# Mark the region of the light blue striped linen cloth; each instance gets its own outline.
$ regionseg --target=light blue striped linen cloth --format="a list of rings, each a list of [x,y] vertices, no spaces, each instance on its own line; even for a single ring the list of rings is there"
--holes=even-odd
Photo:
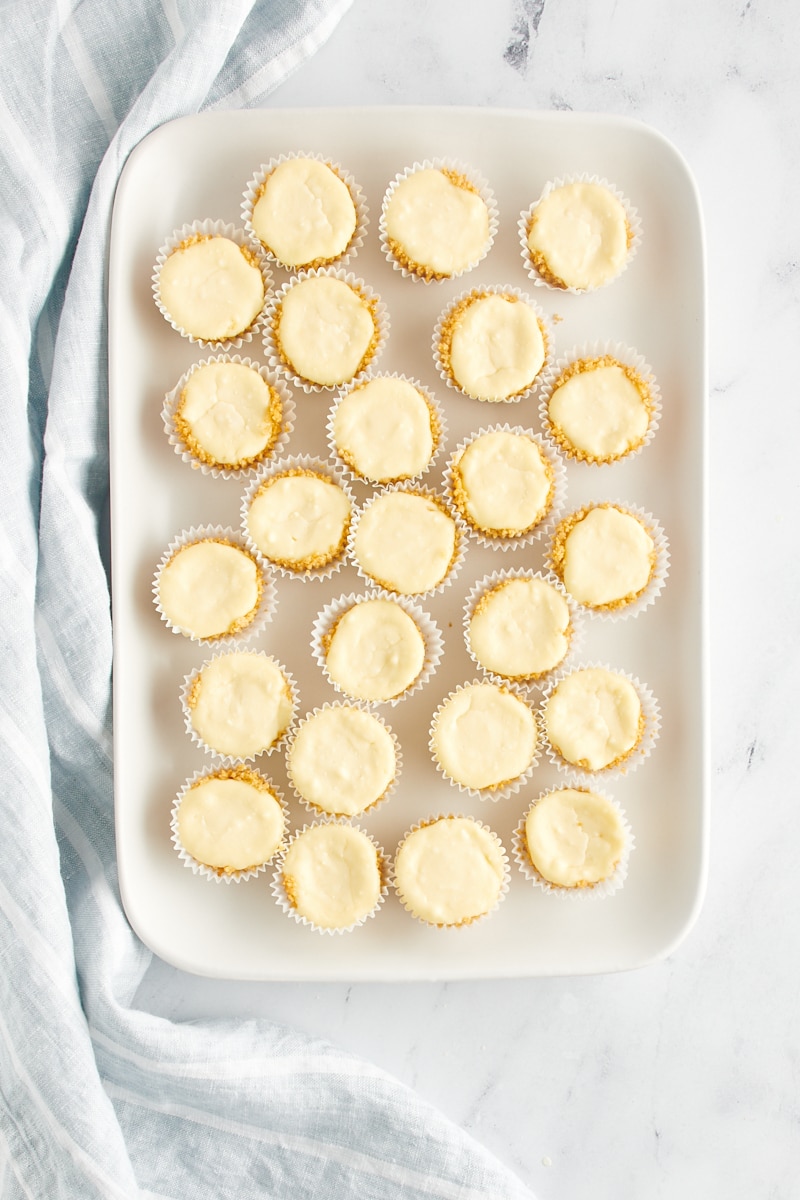
[[[151,956],[128,927],[119,902],[113,840],[110,691],[111,656],[106,517],[108,496],[105,269],[112,197],[125,158],[142,137],[166,120],[206,108],[254,106],[327,38],[351,0],[5,0],[0,6],[0,221],[2,496],[0,547],[3,652],[0,721],[4,771],[0,870],[0,1195],[8,1200],[89,1200],[94,1197],[233,1197],[486,1200],[519,1200],[530,1193],[473,1141],[390,1077],[319,1042],[260,1021],[213,1021],[173,1024],[130,1007]]]

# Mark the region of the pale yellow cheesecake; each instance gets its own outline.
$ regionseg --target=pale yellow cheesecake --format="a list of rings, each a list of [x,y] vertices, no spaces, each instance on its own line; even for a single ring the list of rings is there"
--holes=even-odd
[[[608,355],[573,361],[555,380],[547,405],[547,417],[551,435],[565,453],[578,460],[599,463],[615,461],[643,444],[647,435],[653,410],[652,392],[648,383],[634,368]]]
[[[298,572],[321,569],[343,553],[350,525],[351,504],[348,496],[335,480],[327,475],[309,468],[297,467],[271,475],[256,490],[247,509],[246,524],[250,538],[264,557],[279,566]]]
[[[282,432],[282,406],[280,397],[254,367],[228,361],[208,361],[191,372],[181,390],[174,417],[174,424],[185,445],[198,461],[207,465],[235,469],[249,466],[267,457]]]
[[[594,610],[613,610],[630,603],[644,592],[649,583],[656,565],[656,552],[653,538],[641,519],[633,513],[613,504],[599,504],[576,511],[560,523],[555,532],[552,551],[553,569],[562,580],[569,593],[579,602]]]
[[[352,542],[352,552],[359,566],[371,580],[387,590],[406,595],[422,594],[439,586],[451,570],[459,548],[456,522],[438,498],[414,491],[388,491],[371,500],[362,510]]]
[[[292,784],[303,800],[322,813],[350,817],[361,813],[375,805],[386,793],[396,777],[397,757],[391,733],[378,717],[357,707],[343,704],[328,706],[308,715],[299,727],[287,752],[287,770]]]
[[[498,293],[476,291],[456,303],[442,321],[439,345],[439,358],[446,375],[466,395],[479,400],[494,402],[509,400],[522,395],[534,384],[545,362],[547,347],[542,321],[530,305],[512,293]]]
[[[626,844],[626,832],[622,817],[616,807],[604,796],[586,789],[562,788],[545,794],[531,808],[524,822],[524,843],[528,856],[536,871],[550,884],[563,888],[581,888],[592,887],[613,875],[623,855]]]
[[[428,924],[447,927],[467,925],[490,912],[502,897],[506,874],[506,862],[500,840],[486,827],[467,817],[447,816],[425,823],[405,836],[395,854],[394,881],[399,898],[409,912]]]
[[[265,298],[264,280],[255,252],[224,236],[195,234],[185,240],[169,253],[159,272],[158,287],[161,302],[172,320],[185,334],[198,339],[213,342],[235,338],[250,329],[263,309]]]
[[[287,901],[293,910],[319,929],[347,929],[360,922],[374,912],[381,898],[382,882],[382,866],[375,845],[363,831],[346,823],[327,822],[311,826],[297,834],[289,844],[280,864],[280,879]]]
[[[475,265],[485,255],[490,239],[490,223],[489,210],[477,187],[463,174],[446,168],[423,167],[402,178],[388,191],[383,210],[383,223],[387,245],[394,259],[409,272],[427,280],[447,278],[459,274]]]
[[[434,759],[447,778],[472,790],[497,790],[513,783],[528,770],[535,758],[538,740],[534,714],[527,704],[508,689],[490,682],[466,684],[450,695],[435,713],[431,728],[430,746]]]
[[[574,671],[561,680],[548,697],[543,709],[544,728],[550,744],[565,762],[588,771],[597,771],[609,768],[625,760],[640,742],[643,730],[642,706],[636,688],[624,675],[601,667],[591,667]]]
[[[185,791],[179,801],[175,822],[179,846],[194,860],[221,875],[232,875],[262,866],[270,860],[281,845],[285,830],[284,813],[279,800],[265,779],[258,772],[239,767],[215,772],[201,777]]]
[[[475,437],[454,460],[451,469],[451,494],[454,502],[464,518],[474,529],[489,536],[510,538],[527,534],[543,521],[551,509],[555,491],[553,468],[535,440],[526,434],[495,429]]]
[[[553,670],[563,661],[569,650],[572,632],[571,617],[568,602],[560,590],[545,579],[533,576],[503,580],[484,592],[477,601],[468,619],[468,637],[470,650],[480,665],[487,670],[512,680],[534,680]]]
[[[335,408],[332,421],[333,440],[337,453],[356,475],[372,483],[390,483],[412,478],[424,471],[432,458],[439,440],[439,421],[423,393],[408,380],[391,376],[377,376],[359,385],[343,395]]]
[[[535,206],[528,227],[527,245],[533,265],[542,278],[555,287],[585,290],[599,287],[610,282],[622,271],[628,256],[631,234],[624,205],[607,187],[595,182],[575,182],[554,188]]]
[[[208,537],[182,545],[171,556],[159,574],[157,592],[161,611],[174,628],[185,635],[208,640],[239,632],[252,622],[258,610],[263,588],[262,576],[257,562],[250,553],[224,538]]]
[[[332,275],[309,275],[293,283],[278,304],[274,322],[274,336],[279,356],[292,372],[313,385],[329,387],[349,383],[367,365],[377,346],[378,329],[372,303],[359,288]]]
[[[266,176],[258,188],[251,218],[252,229],[265,248],[284,266],[300,269],[319,267],[334,261],[344,255],[355,233],[357,222],[356,208],[348,186],[332,166],[311,157],[295,156],[277,164]]]
[[[350,697],[369,701],[386,701],[399,697],[412,686],[423,670],[426,654],[425,640],[415,620],[398,604],[390,600],[371,598],[352,605],[335,622],[323,639],[323,649],[327,670],[332,682]]]
[[[280,665],[271,657],[256,651],[238,651],[216,657],[204,665],[195,675],[184,699],[192,730],[211,750],[221,755],[247,759],[269,750],[281,739],[291,723],[295,711],[292,689]]]

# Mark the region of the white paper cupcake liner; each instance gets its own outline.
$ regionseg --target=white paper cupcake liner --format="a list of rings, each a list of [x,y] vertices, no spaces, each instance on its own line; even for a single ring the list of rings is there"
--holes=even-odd
[[[484,177],[473,168],[449,157],[415,163],[396,176],[390,183],[384,196],[379,224],[379,235],[381,248],[389,264],[405,278],[426,284],[456,279],[474,269],[488,254],[494,243],[498,228],[498,208],[494,194]],[[426,169],[453,172],[465,178],[475,189],[486,206],[489,220],[488,236],[482,253],[473,261],[460,270],[447,275],[421,273],[406,266],[397,259],[391,249],[386,228],[386,210],[391,197],[399,184],[418,171]]]
[[[409,483],[421,479],[428,474],[445,447],[448,430],[444,411],[432,392],[416,379],[397,373],[374,372],[369,370],[363,378],[344,387],[330,408],[326,426],[328,445],[332,456],[341,466],[342,470],[349,481],[376,487],[389,485],[395,483]],[[387,481],[375,481],[357,471],[355,467],[344,458],[336,442],[334,426],[339,405],[354,391],[377,378],[394,379],[408,383],[421,394],[431,414],[431,425],[434,438],[434,450],[425,467],[413,475]]]
[[[561,787],[544,791],[528,806],[512,836],[512,854],[524,877],[537,888],[548,895],[579,901],[597,900],[609,897],[621,889],[627,877],[630,855],[635,845],[635,839],[623,809],[615,800],[594,786],[588,789],[606,799],[614,808],[621,819],[625,835],[625,847],[613,873],[605,879],[591,886],[573,887],[554,885],[544,878],[534,866],[529,855],[525,835],[525,826],[528,814],[537,802]]]
[[[553,573],[520,568],[492,572],[476,582],[468,594],[464,606],[463,628],[466,649],[473,661],[489,680],[503,686],[510,683],[521,689],[540,689],[547,685],[556,672],[560,672],[574,662],[583,642],[585,627],[579,607]],[[531,678],[508,678],[484,666],[473,651],[470,636],[470,622],[474,609],[483,595],[498,585],[513,579],[539,579],[551,585],[564,599],[569,609],[570,623],[570,633],[567,653],[557,665]]]
[[[329,167],[345,185],[350,193],[356,211],[356,228],[346,248],[341,254],[326,261],[324,265],[343,267],[355,257],[363,244],[369,222],[368,209],[363,191],[353,176],[338,163],[328,159],[323,154],[312,152],[301,152],[292,154],[283,154],[262,165],[246,186],[241,207],[242,219],[248,235],[262,250],[265,256],[273,263],[284,270],[294,273],[298,268],[282,262],[272,250],[261,241],[253,228],[252,217],[259,190],[267,177],[281,164],[292,159],[313,159]]]
[[[446,386],[473,403],[484,404],[515,404],[531,396],[539,385],[553,354],[554,338],[550,319],[528,294],[511,285],[491,285],[468,289],[450,301],[437,320],[432,339],[432,349],[435,366]],[[497,399],[481,399],[470,396],[453,378],[448,368],[443,349],[446,344],[444,329],[454,309],[466,299],[474,296],[476,300],[489,295],[510,295],[528,306],[535,314],[543,336],[545,354],[544,361],[534,380],[525,388],[510,396]]]
[[[258,243],[254,244],[244,231],[231,224],[220,220],[206,219],[186,224],[170,236],[159,250],[152,277],[152,288],[156,305],[170,325],[183,337],[193,344],[223,352],[228,352],[252,341],[262,328],[266,317],[272,285],[272,274]],[[163,266],[170,254],[188,239],[195,236],[215,236],[228,238],[253,255],[259,267],[264,284],[265,301],[261,311],[245,332],[230,338],[216,339],[203,339],[190,334],[175,322],[161,299],[160,288],[160,277]]]
[[[582,173],[555,178],[546,184],[537,200],[521,213],[518,223],[519,238],[524,269],[536,287],[545,287],[557,292],[567,292],[578,295],[582,295],[613,283],[623,275],[636,255],[641,244],[642,236],[641,220],[637,211],[626,196],[617,188],[605,179],[593,174]],[[625,211],[629,234],[629,241],[627,257],[620,272],[604,284],[585,288],[567,287],[559,287],[549,282],[539,274],[532,261],[527,242],[531,219],[536,208],[551,192],[563,186],[576,183],[588,183],[597,184],[607,189],[621,204]]]
[[[636,616],[653,604],[663,590],[669,571],[670,556],[667,538],[660,524],[653,515],[638,506],[619,500],[600,500],[584,505],[561,519],[567,520],[578,512],[584,513],[595,507],[615,507],[637,517],[653,539],[654,545],[655,563],[647,586],[637,598],[625,604],[609,608],[598,608],[576,601],[584,612],[594,619],[612,621],[624,620]],[[553,559],[552,541],[545,564],[546,568],[560,578]],[[559,530],[556,526],[554,538]]]
[[[348,701],[359,701],[370,709],[383,704],[394,707],[423,688],[434,674],[443,655],[443,641],[439,628],[430,616],[409,598],[395,595],[389,596],[374,589],[365,594],[352,593],[341,596],[327,604],[318,615],[312,628],[311,649],[313,657],[336,692]],[[366,700],[348,695],[331,677],[328,671],[326,655],[323,643],[326,636],[337,621],[354,605],[376,599],[386,600],[399,606],[412,618],[421,633],[425,646],[425,657],[422,669],[414,681],[399,695],[386,700]]]
[[[365,702],[357,700],[349,700],[338,702],[329,702],[314,709],[293,725],[286,742],[285,752],[288,781],[294,795],[313,817],[334,817],[338,819],[350,821],[373,814],[387,802],[396,792],[402,772],[403,762],[402,750],[397,736],[381,715]],[[368,714],[380,723],[392,739],[395,757],[395,772],[392,781],[379,797],[357,813],[350,816],[346,814],[332,814],[316,805],[301,793],[295,782],[290,763],[292,750],[299,734],[308,721],[327,709],[355,708]]]
[[[323,817],[299,829],[288,842],[281,853],[272,877],[271,888],[276,900],[286,915],[310,930],[323,935],[333,935],[349,933],[362,926],[368,920],[375,917],[386,900],[392,870],[391,863],[383,848],[372,835],[358,825],[350,821],[332,817]],[[372,910],[348,926],[335,928],[320,926],[299,913],[288,897],[283,880],[283,864],[285,856],[293,842],[312,828],[328,824],[345,825],[358,831],[366,837],[375,849],[378,860],[381,880],[381,888],[378,900]]]
[[[529,545],[540,539],[549,538],[562,515],[566,506],[567,472],[563,460],[555,447],[542,436],[529,429],[505,423],[482,427],[479,431],[460,442],[450,456],[444,475],[444,489],[453,510],[457,512],[467,532],[478,544],[488,548],[501,550],[516,549]],[[475,526],[458,505],[455,498],[454,464],[458,463],[467,448],[480,437],[497,432],[510,433],[528,438],[535,443],[547,460],[552,472],[553,480],[552,500],[548,512],[534,527],[519,535],[505,536],[491,534]]]
[[[350,526],[354,518],[357,508],[355,499],[343,472],[326,461],[311,455],[294,455],[262,467],[250,481],[243,495],[240,509],[242,534],[247,545],[253,554],[266,562],[271,569],[288,578],[301,578],[305,580],[320,580],[327,579],[340,570],[347,558],[347,536],[341,548],[329,562],[318,568],[298,569],[273,561],[258,547],[250,534],[248,520],[250,508],[257,493],[265,482],[291,471],[312,472],[331,480],[344,492],[350,505]]]
[[[367,586],[391,598],[408,594],[414,599],[429,598],[445,591],[457,577],[463,564],[467,546],[466,528],[460,516],[440,493],[432,488],[413,484],[402,483],[378,489],[361,507],[355,514],[351,524],[347,546],[348,557]],[[355,546],[355,540],[362,516],[382,496],[394,493],[408,493],[430,499],[448,516],[453,520],[455,528],[455,547],[454,554],[445,576],[437,585],[419,593],[401,593],[369,575],[358,559]]]
[[[578,786],[593,789],[597,782],[607,783],[614,782],[633,771],[649,757],[659,737],[661,722],[659,706],[652,692],[637,677],[608,664],[594,661],[567,665],[552,676],[542,691],[540,706],[540,729],[547,759],[571,782]],[[585,769],[567,761],[553,745],[548,737],[545,719],[545,709],[548,701],[559,685],[572,674],[589,669],[597,669],[607,671],[625,679],[632,685],[638,695],[641,706],[642,726],[640,736],[635,746],[622,760],[613,765],[595,770]]]
[[[539,396],[539,412],[545,439],[556,450],[571,460],[595,467],[605,466],[635,457],[652,442],[660,424],[661,410],[660,390],[651,367],[637,351],[618,343],[596,341],[577,348],[550,365],[542,378]],[[613,458],[597,458],[575,448],[566,436],[557,433],[549,415],[549,404],[558,381],[566,370],[575,362],[608,357],[634,370],[646,386],[649,394],[649,417],[647,430],[641,442]]]
[[[388,337],[390,324],[388,310],[378,294],[361,279],[341,269],[331,268],[301,272],[285,283],[271,298],[266,307],[263,322],[263,344],[269,367],[309,394],[320,392],[333,392],[363,380],[378,361],[385,347]],[[278,345],[276,329],[282,303],[291,288],[307,279],[323,276],[337,279],[353,288],[369,306],[373,316],[376,338],[374,346],[357,372],[344,383],[328,384],[316,383],[298,374],[293,367],[283,356]]]
[[[530,779],[541,758],[542,750],[542,741],[538,715],[524,689],[506,680],[493,680],[483,677],[467,681],[451,691],[440,703],[434,713],[430,723],[428,747],[434,766],[439,774],[451,787],[455,787],[463,794],[482,800],[487,800],[494,803],[508,798],[518,792]],[[436,756],[434,741],[434,734],[437,722],[443,709],[459,692],[474,685],[485,685],[491,683],[507,692],[512,694],[526,706],[533,715],[536,735],[536,744],[532,758],[526,769],[516,777],[504,782],[503,787],[485,788],[475,788],[459,782],[449,775]]]
[[[248,774],[259,776],[268,786],[270,791],[280,806],[283,814],[284,832],[280,843],[268,860],[244,870],[228,871],[213,868],[199,861],[184,848],[180,838],[178,826],[178,812],[185,794],[200,780],[218,775],[222,771],[231,769],[218,765],[197,771],[186,780],[173,802],[170,826],[172,833],[171,840],[183,864],[197,875],[216,883],[239,883],[255,877],[265,871],[280,853],[285,842],[289,823],[289,813],[284,797],[274,783],[259,771],[253,768],[246,769]]]
[[[217,767],[229,768],[253,762],[262,755],[270,755],[285,745],[295,723],[299,702],[299,696],[296,682],[290,672],[275,656],[263,651],[250,650],[246,653],[257,654],[275,665],[283,676],[291,695],[292,714],[288,724],[281,735],[268,747],[246,756],[236,756],[225,754],[211,746],[198,734],[194,727],[189,699],[196,680],[204,670],[217,660],[227,656],[231,651],[216,653],[185,677],[181,688],[180,697],[186,731],[195,745],[214,759]]]
[[[487,825],[479,819],[460,813],[450,813],[437,816],[433,815],[418,822],[405,831],[398,844],[392,863],[391,885],[402,907],[421,925],[430,928],[451,931],[474,927],[476,924],[484,922],[495,913],[508,893],[510,882],[510,864],[507,852],[499,836]],[[482,914],[453,924],[436,923],[428,921],[419,915],[407,904],[397,883],[395,870],[397,854],[407,838],[419,830],[443,820],[457,820],[466,820],[490,834],[501,852],[504,866],[504,876],[498,896],[493,905]]]
[[[237,529],[219,526],[199,526],[183,531],[172,540],[157,566],[152,587],[155,605],[161,619],[172,632],[186,637],[200,645],[223,649],[241,646],[256,636],[273,617],[277,602],[277,594],[270,571],[262,556],[254,552]],[[168,618],[161,605],[159,586],[162,572],[177,551],[183,547],[204,540],[212,540],[228,542],[244,552],[255,561],[259,569],[261,580],[261,594],[258,608],[248,625],[234,633],[207,637],[201,637],[176,625]]]
[[[162,410],[162,419],[169,442],[183,461],[211,478],[236,479],[248,477],[264,463],[269,463],[285,452],[295,421],[295,405],[291,393],[285,383],[270,372],[264,366],[249,358],[221,354],[203,360],[192,365],[170,392],[166,394]],[[175,424],[176,413],[183,391],[194,372],[208,364],[226,362],[248,367],[256,371],[268,386],[278,394],[281,405],[281,430],[272,447],[248,465],[236,468],[207,463],[198,458],[182,437]]]

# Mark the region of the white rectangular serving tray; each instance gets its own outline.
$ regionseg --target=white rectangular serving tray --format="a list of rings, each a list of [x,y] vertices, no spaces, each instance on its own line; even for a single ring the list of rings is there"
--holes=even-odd
[[[115,809],[121,894],[132,927],[158,955],[185,970],[211,976],[258,980],[406,980],[561,975],[624,970],[670,954],[690,929],[702,903],[708,851],[705,583],[706,541],[706,353],[704,247],[698,195],[684,160],[660,134],[641,124],[611,116],[423,107],[219,112],[169,122],[143,140],[124,167],[114,204],[109,283],[110,423],[113,576]],[[671,567],[666,588],[653,607],[631,620],[589,623],[582,659],[608,662],[638,677],[653,690],[662,710],[662,734],[649,761],[608,789],[624,807],[637,839],[626,884],[616,896],[599,901],[546,896],[529,885],[513,862],[510,893],[490,919],[460,930],[437,931],[411,919],[392,894],[377,917],[349,935],[324,937],[288,919],[271,897],[269,872],[237,886],[207,882],[183,866],[169,841],[172,799],[186,777],[210,763],[185,732],[178,693],[184,676],[210,654],[166,629],[155,611],[151,591],[154,568],[172,537],[192,524],[238,525],[242,484],[209,478],[183,464],[167,441],[160,416],[163,396],[192,362],[207,355],[171,330],[151,298],[151,275],[158,248],[173,230],[200,217],[239,222],[242,191],[262,161],[292,151],[320,152],[352,172],[366,193],[371,219],[365,245],[348,268],[364,278],[388,303],[392,331],[378,369],[405,373],[432,387],[446,408],[450,447],[484,425],[508,421],[538,430],[537,399],[493,406],[462,398],[442,386],[431,359],[431,333],[445,303],[470,285],[507,283],[528,291],[555,321],[556,353],[599,339],[635,347],[653,367],[662,392],[663,418],[652,446],[630,461],[598,469],[579,464],[568,467],[568,509],[592,499],[618,499],[642,506],[661,520],[670,541]],[[444,694],[478,673],[462,645],[462,601],[476,579],[497,568],[541,565],[544,550],[488,551],[472,543],[459,577],[444,594],[422,603],[445,633],[445,658],[433,680],[410,700],[382,711],[402,742],[405,770],[392,801],[362,821],[391,854],[408,826],[436,812],[467,812],[492,826],[510,851],[511,833],[531,798],[560,780],[554,768],[541,764],[521,793],[495,804],[464,798],[438,776],[427,753],[428,722]],[[477,269],[463,279],[425,286],[393,272],[378,248],[377,223],[387,182],[415,161],[448,156],[474,166],[487,178],[497,197],[501,223],[494,247]],[[550,178],[583,172],[603,176],[632,200],[643,222],[642,247],[629,269],[610,286],[583,297],[532,286],[522,268],[516,220]],[[328,582],[278,581],[278,616],[255,642],[285,662],[299,683],[302,713],[335,697],[307,648],[315,615],[330,598],[362,587],[349,565]],[[325,424],[332,395],[296,392],[298,419],[288,452],[326,454]],[[280,751],[255,763],[290,796]],[[312,819],[290,798],[293,829]],[[446,454],[432,473],[438,486]]]

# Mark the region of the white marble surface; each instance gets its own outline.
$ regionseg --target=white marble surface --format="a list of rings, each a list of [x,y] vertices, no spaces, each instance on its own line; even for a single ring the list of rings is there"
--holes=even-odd
[[[800,413],[790,361],[798,339],[800,144],[800,101],[796,57],[800,12],[790,0],[677,0],[669,5],[626,0],[358,0],[325,47],[272,98],[272,105],[461,104],[621,113],[651,123],[677,144],[698,178],[708,239],[710,350],[712,856],[707,899],[695,930],[668,961],[630,974],[608,977],[451,984],[326,986],[228,983],[195,979],[155,961],[137,997],[140,1007],[178,1019],[217,1014],[263,1015],[328,1038],[386,1068],[443,1109],[518,1172],[542,1200],[765,1198],[787,1200],[800,1194],[800,944],[797,932],[795,681],[800,665],[800,548],[791,517],[799,496],[796,460]]]

